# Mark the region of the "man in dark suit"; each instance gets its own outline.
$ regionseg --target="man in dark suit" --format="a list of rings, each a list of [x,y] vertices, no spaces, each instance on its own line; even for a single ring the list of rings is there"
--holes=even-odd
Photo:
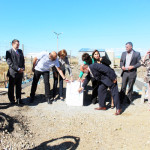
[[[126,43],[126,52],[123,52],[120,60],[120,66],[122,70],[121,77],[122,75],[122,85],[120,93],[121,100],[123,100],[125,96],[127,84],[128,84],[129,88],[128,89],[127,98],[127,102],[130,104],[134,105],[133,100],[132,94],[133,92],[133,86],[135,82],[137,74],[137,68],[141,66],[140,62],[141,58],[140,53],[133,50],[133,44],[131,42],[127,42],[129,43]],[[122,103],[124,102],[122,101],[121,101]]]
[[[21,97],[21,87],[23,75],[23,71],[25,70],[25,64],[24,57],[23,53],[21,49],[19,49],[19,41],[15,39],[12,42],[12,48],[10,50],[6,51],[6,59],[7,63],[9,66],[8,72],[7,74],[9,78],[8,95],[8,97],[11,103],[14,104],[15,104],[14,93],[14,87],[16,87],[16,99],[18,104],[22,104]]]
[[[105,100],[106,98],[107,92],[107,88],[109,87],[111,91],[112,96],[114,100],[114,103],[116,107],[116,111],[115,115],[120,115],[121,113],[121,109],[119,95],[117,83],[117,77],[114,71],[114,70],[107,66],[103,64],[100,64],[96,63],[88,66],[86,65],[82,65],[80,69],[85,73],[87,73],[87,75],[82,85],[82,86],[78,91],[80,92],[86,87],[88,83],[91,79],[92,78],[96,79],[97,82],[99,87],[98,88],[98,93],[99,107],[94,109],[98,110],[106,110]]]

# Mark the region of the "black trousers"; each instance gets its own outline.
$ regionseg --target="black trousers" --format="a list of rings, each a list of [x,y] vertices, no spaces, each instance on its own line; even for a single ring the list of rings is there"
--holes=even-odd
[[[56,96],[57,92],[58,79],[59,77],[59,96],[62,97],[63,97],[63,79],[59,73],[57,72],[59,71],[54,71],[56,72],[53,72],[54,83],[53,84],[53,98]],[[64,76],[65,74],[65,69],[63,72]]]
[[[8,91],[8,97],[11,102],[14,101],[14,90],[15,88],[16,98],[17,99],[21,99],[21,87],[23,75],[22,73],[18,73],[14,76],[16,77],[9,76],[9,80]]]
[[[133,76],[129,73],[131,72],[124,72],[122,78],[122,85],[120,93],[120,96],[122,102],[125,96],[127,85],[128,83],[129,88],[128,86],[128,91],[127,96],[131,102],[132,101],[133,101],[132,95],[133,91],[133,86],[135,82],[136,78],[136,76]]]
[[[101,107],[105,107],[106,106],[105,101],[107,93],[107,90],[108,86],[107,86],[102,83],[100,84],[99,85],[98,90],[98,94],[99,106]],[[120,101],[118,88],[117,84],[118,83],[114,84],[110,87],[109,86],[111,93],[111,94],[113,98],[115,107],[117,108],[115,109],[121,109]]]
[[[44,79],[45,89],[45,94],[46,98],[50,98],[50,90],[49,75],[49,71],[43,72],[42,72],[35,70],[32,84],[31,90],[30,97],[34,98],[37,87],[37,85],[41,75],[42,75]]]
[[[91,79],[92,85],[92,90],[93,88],[92,93],[92,100],[96,99],[98,95],[98,89],[99,85],[98,81],[93,78]]]

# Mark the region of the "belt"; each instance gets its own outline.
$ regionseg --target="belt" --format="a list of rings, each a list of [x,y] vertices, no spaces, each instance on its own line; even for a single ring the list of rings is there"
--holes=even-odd
[[[133,72],[135,70],[126,70],[123,72]]]

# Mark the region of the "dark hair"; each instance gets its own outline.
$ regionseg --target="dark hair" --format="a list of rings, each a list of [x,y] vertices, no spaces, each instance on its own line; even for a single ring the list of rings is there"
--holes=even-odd
[[[100,57],[100,54],[98,50],[94,50],[92,54],[92,58],[93,58],[95,62],[96,60],[94,57],[95,52],[98,52]]]
[[[19,40],[15,39],[12,41],[12,45],[13,44],[16,42],[20,43],[19,42]]]
[[[127,42],[126,45],[128,44],[133,47],[133,43],[131,42]]]
[[[90,65],[91,63],[92,65],[92,60],[89,54],[88,53],[84,53],[82,56],[82,61],[86,61],[85,62]]]

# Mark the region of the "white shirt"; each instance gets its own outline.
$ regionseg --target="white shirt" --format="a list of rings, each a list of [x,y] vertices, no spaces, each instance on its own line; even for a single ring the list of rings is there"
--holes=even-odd
[[[131,60],[133,53],[133,49],[129,54],[127,51],[126,58],[125,68],[128,68],[130,66]]]
[[[94,78],[94,77],[89,67],[88,67],[91,77]]]
[[[49,58],[49,53],[47,52],[41,52],[37,57],[38,61],[37,59],[37,63],[35,67],[35,70],[43,72],[51,70],[49,69],[53,67],[53,66],[60,67],[58,59],[57,59],[53,61]]]
[[[12,47],[12,48],[16,53],[17,50]]]

